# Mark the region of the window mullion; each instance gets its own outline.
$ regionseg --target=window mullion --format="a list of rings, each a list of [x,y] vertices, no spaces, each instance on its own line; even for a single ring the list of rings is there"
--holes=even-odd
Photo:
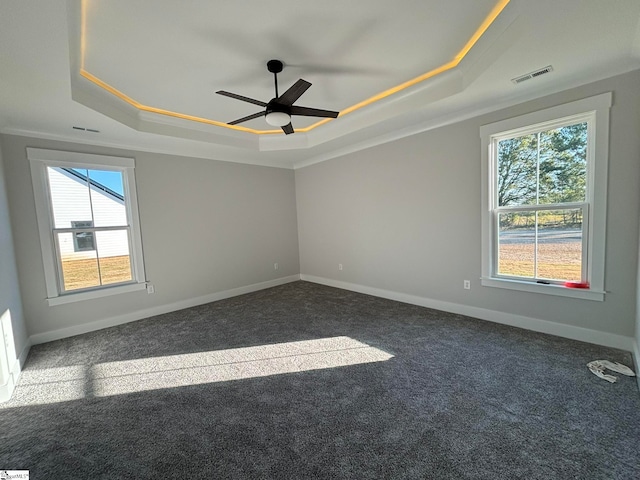
[[[536,205],[539,205],[540,201],[539,202],[540,184],[540,132],[538,132],[536,139]]]
[[[534,279],[538,279],[538,211],[535,211],[534,235]]]
[[[492,271],[497,272],[498,270],[498,264],[500,256],[500,215],[497,211],[492,212],[493,217],[492,226],[493,231],[491,233],[493,240],[492,253],[493,257],[491,260],[491,264]]]
[[[92,196],[91,187],[90,171],[91,170],[87,169],[87,183],[89,198],[89,204],[91,213],[91,217],[92,225],[96,226],[93,205],[93,200]],[[102,285],[102,277],[100,263],[100,257],[99,252],[97,234],[94,238],[95,243],[96,259],[98,271],[98,278],[100,282],[100,285]]]
[[[537,131],[536,140],[536,206],[539,206],[540,202],[540,145],[541,133]],[[538,279],[538,220],[539,210],[535,210],[534,235],[534,279]]]

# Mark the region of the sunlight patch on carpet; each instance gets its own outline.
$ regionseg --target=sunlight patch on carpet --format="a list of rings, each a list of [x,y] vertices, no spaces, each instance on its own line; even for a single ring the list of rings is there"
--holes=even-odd
[[[12,397],[8,402],[0,404],[0,409],[13,407],[56,403],[77,400],[85,397],[88,389],[87,380],[87,367],[82,365],[74,365],[72,366],[27,370],[22,372],[19,383],[14,392]]]
[[[75,366],[26,371],[14,395],[21,405],[54,403],[94,396],[98,397],[133,393],[138,392],[279,375],[385,361],[389,360],[393,355],[348,337],[341,336],[328,338],[222,350],[163,356],[102,363],[86,366]]]
[[[392,355],[347,337],[334,337],[330,338],[197,353],[96,364],[92,369],[94,396],[104,396],[122,394],[158,389],[171,388],[215,382],[229,381],[361,364],[388,360]]]

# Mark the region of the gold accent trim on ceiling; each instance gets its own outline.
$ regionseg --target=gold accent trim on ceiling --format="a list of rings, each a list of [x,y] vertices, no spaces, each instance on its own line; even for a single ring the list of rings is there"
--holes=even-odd
[[[84,68],[86,45],[86,15],[88,0],[82,0],[81,5],[80,75],[91,82],[139,110],[191,121],[203,123],[234,130],[256,134],[280,134],[282,130],[258,130],[209,119],[158,108],[142,104],[133,99],[89,72]],[[455,56],[451,61],[403,83],[386,90],[340,111],[339,118],[364,107],[447,71],[456,68],[499,15],[511,0],[499,0],[489,14],[460,51]],[[296,129],[296,132],[307,132],[334,119],[328,118],[303,128]]]

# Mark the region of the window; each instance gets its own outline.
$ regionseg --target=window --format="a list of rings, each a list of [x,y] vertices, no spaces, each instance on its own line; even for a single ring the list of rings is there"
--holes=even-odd
[[[604,299],[604,256],[608,139],[608,115],[612,97],[609,93],[481,127],[483,147],[483,268],[482,285],[597,300]]]
[[[88,251],[92,251],[96,250],[93,231],[89,230],[83,230],[85,229],[93,227],[93,221],[71,221],[71,225],[74,230],[73,236],[74,248],[74,252]]]
[[[31,164],[38,221],[45,272],[48,300],[52,305],[141,289],[145,288],[145,280],[135,186],[134,159],[28,148],[28,157]]]

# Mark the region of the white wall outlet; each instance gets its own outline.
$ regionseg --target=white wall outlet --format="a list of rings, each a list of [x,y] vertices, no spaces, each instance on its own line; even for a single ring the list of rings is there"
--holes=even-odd
[[[471,286],[470,281],[468,280],[464,280],[463,287],[464,285],[464,289],[470,290]]]
[[[278,263],[274,263],[274,270],[278,270],[279,268],[279,267]]]
[[[154,294],[155,292],[155,288],[153,284],[148,284],[146,285],[147,293],[150,294]]]
[[[343,266],[340,262],[338,265],[338,270],[341,271],[343,270]]]

